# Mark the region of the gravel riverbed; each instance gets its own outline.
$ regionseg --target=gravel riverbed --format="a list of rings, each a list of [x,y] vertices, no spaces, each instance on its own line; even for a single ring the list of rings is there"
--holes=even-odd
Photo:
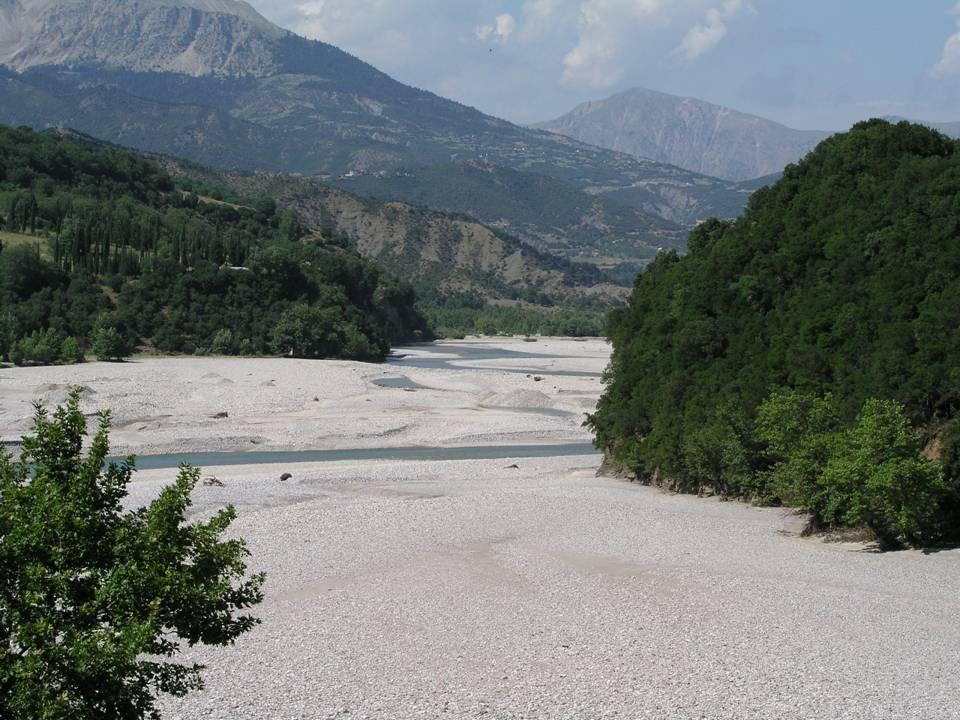
[[[282,485],[255,468],[234,475],[224,487],[198,490],[198,511],[228,500],[241,506],[236,531],[250,541],[254,567],[268,572],[267,599],[258,611],[264,623],[233,648],[190,653],[187,659],[209,663],[207,691],[164,705],[166,719],[263,720],[277,718],[771,718],[944,719],[960,717],[960,688],[955,678],[960,638],[960,552],[875,554],[864,546],[828,544],[794,535],[798,522],[783,511],[677,496],[596,476],[597,459],[588,457],[548,460],[377,463],[295,466],[293,479]]]
[[[167,720],[311,720],[325,718],[554,718],[773,719],[947,720],[960,717],[960,551],[877,553],[861,544],[831,544],[798,536],[802,521],[785,511],[672,495],[597,475],[598,455],[556,458],[441,461],[355,461],[203,469],[224,485],[197,487],[193,512],[201,517],[230,502],[240,511],[234,531],[250,543],[252,569],[269,574],[260,625],[231,648],[189,650],[181,660],[208,664],[205,691],[162,703]],[[144,444],[159,451],[229,449],[255,438],[261,448],[294,448],[583,442],[582,413],[596,401],[606,345],[552,339],[533,344],[476,341],[470,346],[537,356],[461,360],[471,371],[444,367],[215,359],[152,360],[126,365],[0,371],[0,433],[8,440],[26,427],[32,398],[55,399],[67,384],[86,384],[85,408],[117,407],[118,443],[125,450]],[[130,503],[146,503],[171,476],[171,470],[138,472]],[[418,387],[378,387],[375,379],[406,376]]]

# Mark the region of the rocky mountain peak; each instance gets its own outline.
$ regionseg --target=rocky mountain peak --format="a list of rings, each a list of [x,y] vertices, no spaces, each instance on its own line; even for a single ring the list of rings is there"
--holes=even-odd
[[[781,171],[788,163],[797,161],[830,133],[795,130],[766,119],[695,99],[675,96],[642,88],[634,88],[605,99],[582,104],[566,115],[536,127],[565,135],[584,142],[639,157],[672,164],[695,172],[736,181],[749,180]]]
[[[84,65],[157,72],[172,72],[194,76],[267,76],[276,70],[272,44],[288,34],[261,16],[247,3],[236,0],[0,0],[0,62],[18,71],[45,65]]]

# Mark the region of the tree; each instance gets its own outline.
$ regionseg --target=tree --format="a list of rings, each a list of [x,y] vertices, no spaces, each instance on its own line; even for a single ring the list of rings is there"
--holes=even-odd
[[[786,168],[780,181],[753,196],[744,215],[732,222],[708,220],[690,232],[688,256],[661,252],[637,279],[627,307],[611,316],[606,327],[614,348],[604,394],[588,421],[609,459],[645,481],[664,483],[694,492],[708,486],[741,496],[745,478],[749,497],[808,508],[824,526],[869,525],[881,536],[918,544],[960,537],[960,450],[946,430],[960,420],[960,244],[956,243],[960,173],[960,144],[930,129],[907,123],[893,125],[879,120],[862,123],[823,142],[801,162]],[[724,407],[739,408],[746,428],[755,427],[758,453],[742,454],[716,416]],[[919,456],[917,438],[924,438],[928,456],[944,462],[945,474]],[[901,405],[901,418],[881,401]],[[875,449],[857,455],[863,444]]]
[[[210,348],[211,352],[216,355],[235,355],[237,351],[236,345],[233,334],[230,329],[225,328],[218,331],[214,337]]]
[[[93,336],[92,349],[96,357],[102,361],[117,361],[121,360],[129,354],[122,337],[117,329],[111,326],[106,326],[96,329]]]
[[[55,330],[50,328],[45,331],[37,331],[21,339],[16,343],[11,351],[11,356],[16,364],[31,364],[49,365],[60,361],[61,341]]]
[[[94,335],[105,324],[114,327],[124,342],[123,352],[112,333],[100,338],[101,358],[121,359],[140,343],[165,352],[209,351],[220,330],[227,331],[212,350],[231,354],[241,351],[261,355],[271,351],[274,329],[284,311],[299,303],[326,310],[335,332],[322,340],[323,355],[384,357],[388,341],[401,342],[429,333],[411,288],[380,272],[346,242],[341,246],[298,242],[304,232],[294,212],[278,212],[274,199],[233,198],[226,189],[197,181],[183,183],[189,195],[174,190],[173,179],[156,163],[113,149],[82,147],[59,137],[0,127],[0,225],[35,232],[31,240],[6,241],[0,245],[0,355],[31,363],[57,361],[47,346],[30,341],[15,348],[15,342],[53,328],[59,345],[68,335],[92,355]],[[201,201],[198,195],[230,197],[231,205]]]
[[[60,350],[60,360],[64,363],[71,364],[82,363],[84,360],[84,355],[77,341],[74,337],[70,336],[63,340]]]
[[[227,645],[259,623],[253,616],[237,614],[261,602],[263,575],[247,576],[243,541],[220,539],[236,516],[231,506],[206,522],[187,524],[184,517],[200,471],[184,464],[175,482],[146,507],[126,512],[122,505],[135,468],[133,459],[107,464],[109,413],[100,413],[99,429],[85,458],[82,453],[87,424],[79,406],[78,389],[51,417],[41,405],[37,405],[32,436],[24,438],[22,459],[15,463],[8,454],[0,455],[0,717],[41,718],[52,720],[137,720],[159,717],[155,706],[158,694],[183,695],[202,686],[202,666],[171,663],[183,644]]]
[[[342,350],[342,343],[337,331],[337,325],[342,315],[336,307],[326,308],[297,304],[282,314],[274,330],[273,343],[277,352],[299,358],[316,358],[334,356]]]

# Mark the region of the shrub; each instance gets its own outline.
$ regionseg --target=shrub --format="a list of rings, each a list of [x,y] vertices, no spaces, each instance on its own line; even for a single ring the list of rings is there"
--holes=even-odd
[[[935,539],[943,530],[940,526],[940,506],[949,491],[941,463],[921,457],[919,442],[901,405],[893,401],[872,399],[867,401],[853,424],[843,428],[830,397],[820,398],[796,392],[787,391],[773,394],[758,410],[757,435],[766,445],[771,468],[764,476],[765,485],[772,496],[811,512],[817,525],[837,527],[870,527],[884,546],[891,547],[901,543],[920,545]]]
[[[74,364],[83,362],[85,358],[79,344],[75,338],[71,336],[64,339],[60,349],[60,361],[69,364]]]
[[[920,456],[920,446],[901,405],[892,401],[868,400],[853,427],[835,435],[831,456],[820,478],[816,507],[827,522],[840,525],[867,526],[874,531],[883,545],[893,546],[901,542],[919,546],[936,537],[939,506],[948,491],[941,464]]]
[[[94,331],[92,347],[93,352],[98,359],[102,361],[119,361],[129,356],[129,352],[118,330],[113,327],[102,327]]]
[[[215,355],[233,355],[237,354],[237,349],[233,334],[231,330],[225,328],[218,331],[214,337],[210,347],[211,353]]]
[[[57,332],[51,328],[44,331],[37,331],[17,341],[11,351],[11,358],[17,365],[31,364],[48,365],[53,364],[60,360],[61,348],[61,341]]]
[[[759,441],[765,444],[770,470],[762,474],[761,484],[768,500],[807,509],[813,513],[818,524],[825,522],[817,508],[818,480],[831,456],[834,436],[841,424],[830,395],[820,398],[809,394],[787,390],[773,393],[757,410],[756,434]]]

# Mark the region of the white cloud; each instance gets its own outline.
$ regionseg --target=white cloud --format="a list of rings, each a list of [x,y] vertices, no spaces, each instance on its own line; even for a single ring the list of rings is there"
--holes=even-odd
[[[252,0],[254,4],[298,33],[334,44],[410,81],[417,81],[431,66],[435,75],[449,76],[456,71],[461,56],[466,64],[478,62],[473,53],[484,45],[513,47],[510,57],[523,57],[537,66],[543,77],[570,87],[607,88],[621,81],[628,67],[636,66],[638,48],[669,62],[671,49],[682,43],[680,52],[693,59],[711,49],[726,36],[728,20],[745,8],[749,0],[512,0],[513,9],[493,17],[485,16],[484,3],[464,4],[447,0]],[[473,51],[463,42],[474,39]]]
[[[936,64],[930,73],[936,78],[940,78],[960,74],[960,30],[949,37],[946,42],[944,48],[940,61]],[[960,29],[960,1],[948,13],[958,18],[956,22]]]
[[[561,28],[565,17],[571,13],[569,0],[526,0],[522,7],[522,24],[520,33],[524,41],[534,41],[556,34]]]
[[[578,4],[577,22],[578,32],[578,44],[563,57],[563,79],[568,82],[583,81],[595,87],[608,87],[619,81],[623,73],[621,58],[626,40],[633,31],[655,17],[662,8],[660,0],[584,0]]]
[[[702,25],[708,29],[700,38],[690,34],[690,47],[706,48],[720,42],[729,19],[746,8],[750,0],[498,0],[494,2],[465,3],[448,0],[250,0],[264,15],[297,33],[336,45],[406,83],[439,92],[460,101],[522,121],[540,120],[568,109],[567,105],[599,89],[608,89],[629,79],[635,84],[657,85],[672,73],[682,72],[684,51],[680,44],[693,26]],[[710,27],[711,12],[717,14],[724,29],[720,36]],[[509,52],[488,53],[486,48],[509,48]]]
[[[352,3],[339,0],[312,0],[294,4],[293,9],[298,17],[292,29],[311,38],[332,43],[362,32],[392,16],[390,3],[383,0],[356,0]]]
[[[502,14],[497,16],[493,24],[489,25],[482,25],[475,28],[474,33],[477,38],[484,42],[491,40],[496,43],[504,46],[517,29],[517,22],[513,15],[509,14]]]
[[[690,29],[680,44],[688,59],[693,60],[708,52],[718,45],[728,33],[727,21],[743,10],[746,6],[743,0],[725,0],[721,6],[709,8],[706,12],[703,21]]]

